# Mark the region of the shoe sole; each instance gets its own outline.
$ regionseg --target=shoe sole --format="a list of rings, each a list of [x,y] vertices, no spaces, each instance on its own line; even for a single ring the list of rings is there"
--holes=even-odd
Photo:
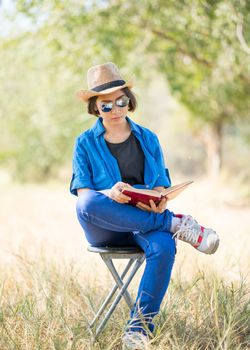
[[[218,248],[220,241],[220,240],[219,238],[211,248],[210,246],[210,249],[205,251],[201,250],[199,250],[199,247],[196,248],[197,250],[206,254],[210,255],[215,253]]]
[[[215,253],[218,248],[220,241],[219,239],[218,239],[213,247],[210,251],[206,252],[206,253],[210,255],[214,253]]]

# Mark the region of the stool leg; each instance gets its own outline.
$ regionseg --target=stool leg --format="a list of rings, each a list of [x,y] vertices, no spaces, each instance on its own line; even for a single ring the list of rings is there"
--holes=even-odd
[[[118,288],[118,287],[117,283],[110,292],[105,300],[98,311],[94,318],[90,324],[90,327],[93,327],[97,319],[98,319],[105,309],[107,305],[112,298]],[[125,277],[128,271],[133,263],[133,259],[130,259],[128,263],[121,276],[122,280]]]
[[[103,256],[103,259],[105,263],[109,269],[113,277],[116,282],[116,283],[120,289],[122,288],[124,284],[121,278],[117,272],[113,263],[112,259],[108,258],[109,259],[105,259]],[[133,306],[133,301],[128,291],[126,289],[124,293],[124,298],[125,298],[128,305],[131,310]],[[134,259],[130,259],[131,262],[133,263]]]
[[[122,297],[124,293],[127,289],[132,279],[139,268],[142,264],[145,258],[144,256],[141,258],[137,259],[132,270],[130,275],[129,275],[128,279],[123,286],[117,295],[113,303],[109,309],[101,323],[97,329],[96,333],[95,338],[99,335],[105,326],[108,320],[114,311],[119,302]]]

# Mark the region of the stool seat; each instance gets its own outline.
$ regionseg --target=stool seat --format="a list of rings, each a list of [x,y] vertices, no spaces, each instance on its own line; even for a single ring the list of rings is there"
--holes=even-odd
[[[130,294],[127,289],[134,276],[145,259],[145,255],[139,246],[119,247],[111,247],[107,246],[101,247],[90,245],[87,248],[88,251],[94,253],[99,253],[114,279],[115,284],[108,295],[98,311],[90,324],[92,331],[95,324],[106,308],[117,290],[119,289],[119,292],[116,297],[109,309],[104,318],[99,325],[94,333],[94,339],[96,339],[102,331],[110,317],[120,301],[123,296],[126,301],[131,311],[134,303]],[[113,259],[129,259],[129,260],[124,270],[120,276],[113,263]],[[131,267],[132,269],[128,275],[126,281],[124,279]]]
[[[133,260],[138,259],[144,256],[144,252],[138,246],[132,247],[134,246],[126,247],[107,247],[109,246],[103,247],[98,247],[89,245],[87,249],[88,251],[96,253],[99,253],[104,260],[108,258],[115,259],[131,259]]]
[[[88,251],[101,254],[114,254],[119,256],[120,254],[122,255],[126,255],[133,256],[134,254],[138,255],[144,255],[144,253],[141,249],[141,248],[137,246],[121,247],[110,247],[106,246],[102,247],[94,246],[89,245],[87,248]],[[124,258],[126,257],[122,257],[120,258]]]

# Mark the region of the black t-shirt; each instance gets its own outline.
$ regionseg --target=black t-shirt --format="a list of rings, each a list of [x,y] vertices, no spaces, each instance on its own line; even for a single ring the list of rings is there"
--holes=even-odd
[[[139,141],[131,131],[129,138],[123,142],[114,144],[107,141],[105,141],[111,153],[116,159],[118,163],[119,167],[121,173],[122,181],[131,185],[140,184],[144,184],[144,160],[145,158]]]

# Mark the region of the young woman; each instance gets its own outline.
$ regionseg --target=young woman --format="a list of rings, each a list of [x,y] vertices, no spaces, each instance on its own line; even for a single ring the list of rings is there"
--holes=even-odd
[[[212,254],[217,250],[219,243],[219,236],[211,229],[202,227],[189,215],[177,215],[167,209],[167,200],[163,198],[157,206],[152,200],[149,206],[139,202],[136,208],[128,204],[130,198],[121,192],[125,184],[140,188],[153,189],[159,191],[170,186],[170,180],[166,171],[162,151],[157,136],[149,130],[133,122],[128,116],[128,111],[134,111],[136,107],[136,99],[131,90],[132,84],[123,80],[117,67],[113,63],[110,62],[92,67],[87,71],[88,90],[82,90],[78,92],[80,98],[88,104],[88,112],[98,118],[94,126],[80,135],[76,140],[73,161],[73,174],[70,187],[71,193],[78,196],[77,207],[77,215],[89,243],[96,246],[139,246],[145,252],[146,260],[146,265],[140,284],[135,304],[130,316],[123,339],[124,347],[130,349],[140,349],[148,338],[148,334],[154,330],[153,318],[158,312],[169,283],[176,252],[175,237],[187,242],[196,249],[207,254]]]

